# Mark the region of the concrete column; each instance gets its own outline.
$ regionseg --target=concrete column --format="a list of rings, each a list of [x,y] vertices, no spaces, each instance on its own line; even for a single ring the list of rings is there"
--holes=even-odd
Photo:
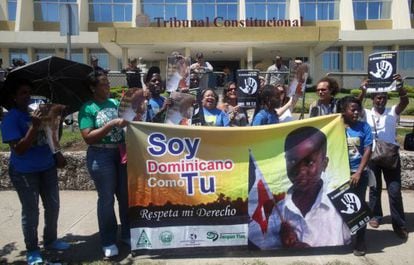
[[[347,46],[342,46],[341,51],[341,62],[342,62],[340,71],[347,72],[347,55],[346,57],[347,50]]]
[[[190,57],[191,55],[191,48],[189,47],[185,47],[184,50],[184,56],[186,57]]]
[[[8,12],[7,4],[7,0],[0,0],[0,21],[4,21],[8,20],[9,17]]]
[[[27,51],[29,62],[26,63],[28,63],[36,61],[35,49],[33,47],[29,47],[28,46]]]
[[[16,12],[15,31],[33,31],[34,11],[34,7],[33,0],[18,0],[17,3]]]
[[[315,78],[315,74],[316,58],[315,54],[314,47],[310,47],[309,52],[308,59],[309,71],[309,75],[314,79],[314,83],[316,81]]]
[[[246,5],[245,0],[239,0],[238,5],[239,3],[238,9],[238,11],[239,15],[238,13],[239,20],[246,20]]]
[[[373,47],[371,46],[365,46],[363,47],[364,61],[363,59],[364,63],[364,71],[368,69],[368,60],[369,54],[373,53]]]
[[[391,1],[391,18],[393,25],[393,29],[411,29],[411,27],[410,14],[408,1],[404,0],[400,0],[402,1]]]
[[[56,48],[55,51],[56,56],[61,58],[65,58],[65,50],[67,49],[63,48]]]
[[[289,9],[288,18],[291,20],[296,19],[300,20],[300,9],[299,0],[290,0],[289,3]]]
[[[253,47],[248,47],[247,50],[247,69],[253,69]]]
[[[353,7],[352,0],[341,0],[339,3],[339,17],[341,28],[341,30],[345,30],[346,31],[351,30],[355,30],[355,24],[354,20]]]
[[[113,55],[108,53],[109,59],[109,69],[112,70],[119,70],[118,67],[119,69],[118,62],[118,58],[114,56]]]
[[[122,48],[122,67],[126,67],[128,64],[128,48]]]
[[[187,0],[187,18],[188,20],[192,20],[192,0]],[[190,26],[191,28],[191,25]]]
[[[89,5],[88,0],[77,0],[78,6],[79,24],[79,31],[88,31],[89,15]]]
[[[83,49],[82,47],[83,59],[83,63],[88,65],[90,64],[89,55],[89,49],[85,47]]]
[[[1,48],[0,51],[2,56],[3,62],[3,63],[2,67],[4,68],[8,68],[6,67],[10,66],[11,62],[10,63],[9,49],[7,48]]]
[[[240,69],[245,69],[246,67],[246,63],[244,59],[242,57],[240,60]]]
[[[131,25],[132,27],[136,27],[136,16],[142,13],[141,6],[141,0],[133,0],[132,3],[132,18]]]

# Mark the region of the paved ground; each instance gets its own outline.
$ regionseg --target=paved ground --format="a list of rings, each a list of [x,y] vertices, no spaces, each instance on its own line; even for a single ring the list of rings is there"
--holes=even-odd
[[[149,256],[130,257],[129,250],[124,244],[121,248],[121,255],[111,263],[134,264],[207,264],[211,265],[226,264],[256,265],[277,264],[307,265],[316,264],[344,265],[349,264],[414,264],[414,234],[409,236],[407,243],[396,237],[391,228],[389,215],[384,220],[385,224],[376,230],[368,229],[367,235],[368,253],[365,257],[354,257],[349,246],[330,248],[325,248],[289,251],[258,252],[252,251],[234,251],[230,252],[220,251],[189,251],[185,253],[180,253],[173,251],[167,256]],[[61,210],[59,222],[59,235],[72,243],[72,249],[64,253],[42,252],[50,260],[58,260],[70,264],[109,264],[109,262],[103,262],[97,231],[96,208],[96,192],[66,191],[61,191]],[[16,193],[12,191],[1,191],[0,196],[0,264],[24,264],[24,246],[20,223],[20,205]],[[408,223],[407,227],[410,232],[414,232],[414,191],[404,191],[403,195],[405,203],[406,216]],[[387,198],[383,197],[385,215],[389,213]],[[41,236],[41,228],[38,232]],[[39,227],[43,226],[42,222]]]

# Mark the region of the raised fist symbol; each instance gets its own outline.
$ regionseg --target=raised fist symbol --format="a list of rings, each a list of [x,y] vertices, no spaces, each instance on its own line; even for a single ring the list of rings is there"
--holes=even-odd
[[[255,79],[250,77],[244,80],[244,87],[241,86],[239,87],[240,89],[243,93],[251,95],[255,93],[257,89],[257,83]]]
[[[370,71],[370,74],[375,77],[377,78],[386,79],[390,77],[392,73],[393,69],[393,68],[390,62],[383,60],[375,64],[377,69],[376,72]]]
[[[355,194],[351,193],[346,193],[342,199],[341,200],[342,203],[346,206],[346,210],[341,210],[341,213],[349,214],[353,214],[357,212],[360,208],[361,207],[361,203],[359,199]]]

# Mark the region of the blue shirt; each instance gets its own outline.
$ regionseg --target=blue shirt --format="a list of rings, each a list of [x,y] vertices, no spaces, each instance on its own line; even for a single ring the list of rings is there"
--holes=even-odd
[[[10,164],[17,172],[26,173],[30,173],[37,172],[49,169],[55,165],[53,155],[47,142],[46,134],[44,130],[39,129],[35,140],[30,148],[24,153],[20,155],[17,154],[11,149]],[[21,111],[17,109],[11,109],[3,121],[1,125],[2,139],[4,143],[9,143],[14,141],[18,141],[25,136],[31,125],[31,118],[29,113]]]
[[[151,98],[148,100],[147,113],[146,121],[150,121],[149,122],[153,121],[153,120],[155,116],[160,110],[163,107],[165,99],[165,98],[161,96],[157,98]]]
[[[348,149],[348,152],[350,164],[350,168],[351,172],[356,172],[360,164],[364,153],[364,149],[372,144],[373,140],[372,136],[371,129],[368,123],[359,121],[346,129]]]
[[[227,127],[230,125],[230,121],[227,114],[220,110],[216,108],[211,110],[207,109],[203,107],[203,111],[205,123],[206,126],[216,126]]]
[[[275,124],[279,123],[279,119],[276,113],[275,112],[271,112],[265,109],[261,109],[256,115],[253,120],[252,122],[252,126],[262,125]]]

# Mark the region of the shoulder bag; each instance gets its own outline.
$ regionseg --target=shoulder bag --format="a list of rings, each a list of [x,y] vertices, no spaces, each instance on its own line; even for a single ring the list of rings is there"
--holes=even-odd
[[[374,126],[375,134],[375,143],[374,148],[371,155],[371,161],[375,164],[381,167],[389,169],[396,169],[398,165],[399,157],[399,146],[394,144],[388,143],[378,138],[378,134],[377,132],[375,120],[373,116],[372,117]]]

